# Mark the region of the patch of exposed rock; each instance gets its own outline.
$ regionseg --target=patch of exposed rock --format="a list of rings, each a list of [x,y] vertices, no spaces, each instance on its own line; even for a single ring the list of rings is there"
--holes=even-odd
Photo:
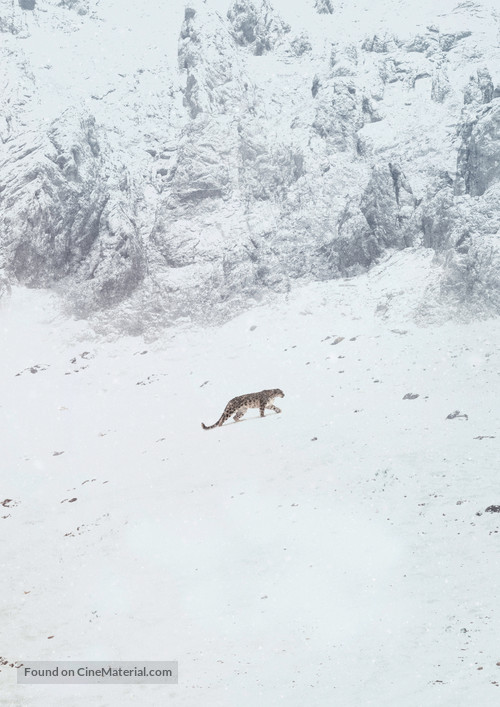
[[[250,48],[253,54],[260,56],[272,50],[282,41],[284,36],[290,31],[290,27],[278,15],[267,0],[234,0],[229,9],[227,15],[236,43],[241,46]]]
[[[481,108],[466,120],[461,130],[461,144],[459,150],[457,164],[457,191],[475,196],[481,196],[492,185],[500,181],[500,98],[489,101],[485,107]]]
[[[43,133],[27,132],[4,143],[1,151],[0,226],[3,234],[0,255],[5,272],[15,277],[17,282],[33,287],[46,287],[72,283],[71,295],[81,312],[87,313],[97,306],[109,306],[129,293],[141,279],[142,255],[135,225],[128,212],[130,203],[110,187],[108,161],[103,154],[100,137],[92,116],[68,110]]]

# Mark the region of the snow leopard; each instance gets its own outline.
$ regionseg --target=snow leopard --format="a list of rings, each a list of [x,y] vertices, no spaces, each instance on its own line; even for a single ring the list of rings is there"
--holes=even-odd
[[[272,389],[238,396],[228,402],[221,416],[217,422],[210,426],[206,426],[203,422],[201,424],[203,429],[208,430],[223,425],[232,415],[237,423],[250,408],[260,408],[260,417],[264,417],[264,413],[265,409],[270,409],[277,413],[281,413],[281,409],[277,407],[273,404],[273,400],[278,397],[284,398],[284,392],[280,389]]]

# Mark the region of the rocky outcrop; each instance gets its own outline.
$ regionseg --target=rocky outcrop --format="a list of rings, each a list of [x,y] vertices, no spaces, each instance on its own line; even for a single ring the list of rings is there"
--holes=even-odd
[[[495,183],[481,197],[466,195],[455,195],[452,187],[446,186],[425,204],[422,222],[425,245],[436,250],[436,263],[440,268],[437,281],[438,289],[432,287],[424,296],[422,309],[424,313],[430,307],[435,309],[440,319],[446,319],[452,313],[465,318],[497,315],[500,310],[500,241],[498,235],[500,231],[500,183]]]
[[[119,52],[110,53],[100,85],[95,54],[89,46],[87,67],[83,58],[103,4],[75,0],[36,0],[32,9],[21,7],[20,0],[0,0],[0,31],[4,31],[0,59],[0,280],[59,289],[76,312],[135,333],[155,329],[181,318],[217,322],[271,292],[289,289],[293,280],[353,276],[369,267],[388,251],[421,245],[435,250],[439,287],[433,302],[488,301],[488,308],[497,306],[496,284],[499,168],[499,98],[488,70],[494,55],[481,55],[480,17],[475,17],[474,38],[436,14],[436,24],[398,35],[387,20],[363,40],[338,31],[348,11],[345,3],[318,0],[308,6],[315,22],[325,22],[316,15],[331,15],[336,31],[327,44],[296,26],[293,33],[267,0],[234,0],[225,16],[198,0],[188,1],[180,30],[176,70],[167,67],[161,50],[149,66],[146,59],[159,40],[121,62]],[[57,51],[50,61],[18,42],[35,28],[40,37],[59,31],[71,36],[81,64],[57,67]],[[134,6],[139,17],[162,4],[147,3]],[[162,25],[161,41],[168,42],[170,28]],[[71,106],[59,116],[57,105]],[[71,99],[63,92],[72,81]]]
[[[500,181],[500,99],[497,98],[483,108],[473,114],[464,124],[461,130],[461,144],[459,149],[457,165],[457,193],[465,193],[474,196],[481,196],[492,185]]]
[[[80,15],[84,15],[88,14],[89,10],[89,0],[59,0],[59,6],[75,11]]]
[[[130,200],[123,195],[112,194],[101,213],[98,238],[94,242],[88,256],[80,265],[71,279],[63,284],[69,289],[74,311],[81,316],[89,316],[96,308],[105,309],[113,306],[128,298],[142,282],[147,270],[145,254],[135,219],[130,215]]]
[[[485,235],[470,235],[463,243],[461,247],[448,250],[440,259],[442,270],[440,281],[440,293],[441,305],[448,317],[455,312],[461,316],[468,319],[472,317],[496,316],[500,310],[500,249],[497,235]]]
[[[175,162],[167,179],[167,185],[170,186],[168,200],[175,199],[177,203],[197,203],[209,199],[229,199],[237,182],[237,165],[236,160],[237,138],[236,127],[229,118],[201,114],[186,126],[180,139]]]
[[[272,200],[280,201],[284,199],[291,185],[297,181],[304,173],[304,157],[300,148],[282,143],[275,143],[267,138],[258,122],[247,120],[240,123],[238,127],[239,145],[239,180],[249,198],[261,201]]]
[[[246,98],[248,86],[243,69],[235,56],[235,47],[233,38],[220,17],[207,12],[206,9],[188,5],[185,10],[185,17],[181,30],[178,55],[179,68],[185,73],[184,103],[192,119],[201,113],[237,113],[246,109]]]
[[[334,10],[332,0],[315,0],[315,7],[316,11],[320,14],[333,14]]]
[[[390,33],[386,33],[382,34],[376,34],[370,37],[366,37],[362,44],[362,49],[368,52],[385,53],[394,51],[403,43],[396,36]]]
[[[458,32],[446,33],[440,34],[439,39],[439,44],[441,51],[445,52],[449,52],[451,49],[455,48],[460,41],[470,36],[471,36],[472,32],[468,30],[456,31]]]
[[[25,117],[30,107],[30,103],[36,91],[34,78],[26,65],[25,59],[22,54],[14,61],[9,52],[0,48],[0,83],[2,87],[0,94],[0,152],[2,145],[22,130],[27,128]]]
[[[486,67],[477,70],[476,74],[471,75],[469,81],[464,90],[464,104],[472,104],[474,103],[483,104],[489,103],[492,99],[494,94],[494,88],[490,73]]]
[[[373,169],[371,178],[361,200],[360,209],[366,220],[370,230],[379,244],[384,247],[404,248],[413,244],[417,230],[415,218],[416,201],[411,188],[404,174],[397,164],[390,163],[386,165],[376,165]]]
[[[443,103],[451,90],[447,68],[445,63],[441,63],[434,67],[432,74],[431,97],[432,100],[438,103]]]
[[[433,248],[436,252],[436,262],[441,269],[438,281],[438,290],[426,293],[424,301],[433,302],[442,319],[448,317],[452,311],[462,317],[494,315],[500,311],[500,242],[498,236],[500,232],[500,155],[499,148],[500,126],[500,100],[495,99],[479,109],[472,106],[466,111],[460,132],[461,144],[458,151],[456,179],[453,183],[449,175],[439,189],[423,205],[422,226],[425,246]]]
[[[289,25],[282,21],[267,0],[258,0],[254,3],[250,0],[235,0],[230,7],[227,14],[236,43],[241,46],[251,49],[252,53],[259,56],[273,50],[276,46],[290,30]]]
[[[33,4],[33,7],[29,7],[23,8],[21,4],[21,0],[15,3],[11,0],[0,0],[0,34],[3,33],[25,38],[29,35],[26,25],[26,20],[25,15],[32,14],[35,7],[33,0],[22,0],[30,5]]]
[[[448,185],[439,190],[435,195],[426,202],[424,212],[422,218],[423,244],[427,247],[432,248],[437,251],[445,250],[451,246],[451,235],[457,219],[457,212],[453,188]]]
[[[350,199],[338,215],[334,237],[321,247],[320,252],[328,266],[326,271],[319,262],[312,270],[319,276],[351,276],[361,273],[372,264],[388,249],[400,249],[413,245],[418,231],[418,213],[414,196],[405,176],[397,165],[396,164],[375,165],[372,169],[370,178],[359,200]]]
[[[332,47],[330,54],[330,75],[339,77],[346,76],[355,76],[358,63],[358,52],[357,47],[353,44],[349,44],[340,46],[335,44]]]
[[[93,116],[82,117],[80,112],[68,111],[52,124],[45,135],[26,133],[5,143],[1,152],[0,227],[4,236],[0,253],[6,272],[16,277],[17,281],[32,287],[47,287],[63,281],[93,281],[86,310],[110,304],[131,291],[140,278],[140,249],[135,230],[123,208],[119,210],[112,196],[108,181],[108,170]]]
[[[405,47],[407,51],[412,52],[418,52],[422,53],[427,52],[434,42],[438,43],[437,42],[437,38],[433,37],[431,33],[425,34],[419,34],[415,35],[409,40],[405,43]]]
[[[30,132],[5,144],[2,157],[2,188],[0,193],[1,225],[3,232],[9,234],[6,264],[19,280],[33,286],[47,286],[70,272],[86,257],[98,233],[99,220],[107,198],[104,187],[102,158],[94,122],[91,117],[82,118],[76,113],[68,112],[42,136]]]
[[[306,33],[303,32],[293,38],[290,42],[290,52],[296,57],[301,57],[306,54],[312,50],[312,46],[310,41]]]
[[[361,94],[355,83],[347,78],[336,78],[325,81],[322,85],[318,82],[315,90],[314,83],[312,91],[317,103],[315,117],[311,127],[322,138],[328,139],[331,149],[346,150],[355,149],[357,140],[356,136],[357,132],[365,123],[365,118],[363,114],[363,103]]]
[[[383,245],[377,237],[377,235],[370,226],[360,207],[350,203],[346,205],[339,219],[338,226],[338,236],[331,244],[331,257],[335,258],[337,268],[340,276],[352,276],[368,268],[383,253]]]

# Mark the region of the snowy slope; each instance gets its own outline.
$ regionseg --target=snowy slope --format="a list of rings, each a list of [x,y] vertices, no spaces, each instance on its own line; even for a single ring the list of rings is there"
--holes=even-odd
[[[400,251],[358,278],[306,285],[213,329],[174,329],[152,343],[133,337],[105,343],[85,323],[66,320],[52,294],[16,288],[0,309],[0,332],[9,345],[0,350],[2,459],[0,525],[3,541],[3,571],[0,576],[2,657],[12,663],[30,659],[179,660],[179,686],[70,687],[16,686],[15,669],[0,666],[2,705],[100,705],[165,704],[221,706],[286,704],[399,706],[497,704],[500,676],[498,641],[498,515],[483,512],[498,502],[498,378],[500,373],[498,320],[418,328],[413,319],[423,290],[436,275],[431,252]],[[281,415],[248,412],[242,422],[204,433],[199,422],[214,423],[229,397],[278,385],[285,391]],[[446,419],[454,410],[469,416]]]

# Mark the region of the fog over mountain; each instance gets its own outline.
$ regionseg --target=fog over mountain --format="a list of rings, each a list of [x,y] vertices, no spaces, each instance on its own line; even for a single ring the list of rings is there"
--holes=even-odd
[[[410,8],[404,1],[342,2],[335,0],[202,2],[105,0],[0,0],[0,294],[16,283],[59,291],[69,311],[107,330],[153,333],[176,321],[219,322],[277,292],[287,292],[298,282],[356,276],[396,249],[432,249],[428,283],[413,314],[419,322],[498,315],[500,308],[500,38],[497,2],[426,1]]]

